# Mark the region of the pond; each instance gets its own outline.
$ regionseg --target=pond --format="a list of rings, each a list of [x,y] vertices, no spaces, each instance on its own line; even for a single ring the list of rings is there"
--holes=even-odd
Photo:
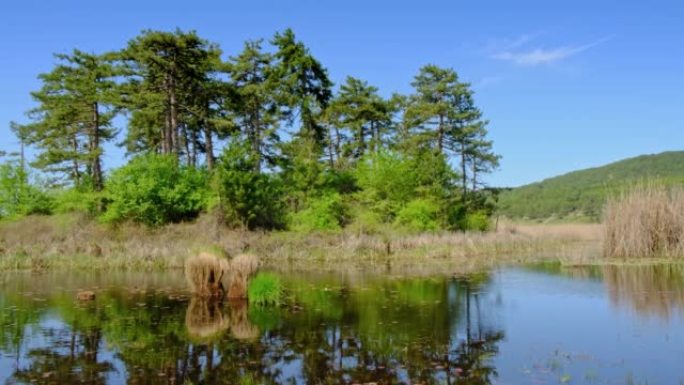
[[[346,273],[280,273],[287,290],[286,307],[260,308],[242,303],[216,302],[194,298],[187,292],[181,272],[155,273],[16,273],[0,275],[0,383],[77,384],[212,384],[566,384],[683,384],[684,380],[684,268],[678,265],[616,266],[566,269],[552,263],[525,267],[503,268],[478,274],[412,277]],[[96,300],[82,303],[75,298],[79,288],[95,291]]]

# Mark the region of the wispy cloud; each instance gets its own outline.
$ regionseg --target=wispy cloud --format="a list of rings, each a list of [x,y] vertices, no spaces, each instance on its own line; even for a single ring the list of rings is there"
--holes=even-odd
[[[527,66],[531,66],[554,63],[563,60],[581,53],[606,42],[613,37],[609,36],[584,45],[576,46],[564,46],[553,48],[523,48],[530,40],[529,38],[523,39],[519,39],[508,45],[502,50],[496,52],[491,55],[492,58],[502,60],[509,61],[519,65]]]

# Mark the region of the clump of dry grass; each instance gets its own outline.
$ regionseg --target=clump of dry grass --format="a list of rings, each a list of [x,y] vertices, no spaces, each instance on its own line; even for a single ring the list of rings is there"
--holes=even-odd
[[[199,296],[216,297],[223,297],[225,291],[222,283],[222,279],[226,271],[230,270],[230,264],[228,260],[210,253],[203,252],[187,259],[185,265],[185,277],[192,291]]]
[[[228,283],[228,299],[242,299],[247,298],[247,290],[249,278],[257,271],[259,264],[259,259],[250,254],[240,254],[231,259],[229,265],[226,270],[227,272],[226,276]]]
[[[680,189],[669,190],[665,187],[650,184],[639,186],[607,202],[604,211],[605,236],[604,245],[604,255],[608,257],[677,257],[684,256],[684,190]]]

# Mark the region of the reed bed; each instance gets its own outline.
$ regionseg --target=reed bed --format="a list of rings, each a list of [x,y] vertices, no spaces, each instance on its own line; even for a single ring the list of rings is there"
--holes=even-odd
[[[604,256],[609,257],[629,258],[654,257],[684,257],[684,190],[680,188],[672,189],[652,184],[638,186],[607,202],[604,212],[605,235],[604,248]]]

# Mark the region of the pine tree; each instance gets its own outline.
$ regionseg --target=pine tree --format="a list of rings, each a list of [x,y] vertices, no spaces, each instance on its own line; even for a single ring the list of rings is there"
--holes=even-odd
[[[302,43],[296,40],[294,33],[291,29],[287,29],[281,33],[276,33],[271,42],[277,50],[274,56],[275,63],[273,67],[279,86],[277,90],[280,101],[284,107],[283,116],[291,125],[297,116],[302,124],[297,136],[311,138],[319,145],[323,145],[326,132],[320,121],[320,115],[326,107],[332,96],[332,83],[328,77],[327,71],[320,62],[311,55],[308,48]]]
[[[51,72],[39,76],[43,83],[42,89],[31,94],[40,105],[29,112],[33,122],[20,130],[26,143],[34,145],[40,150],[33,166],[48,171],[66,173],[77,187],[82,186],[84,173],[95,190],[101,190],[103,186],[102,155],[102,144],[114,138],[116,131],[112,126],[112,121],[117,112],[112,106],[112,101],[115,84],[113,80],[115,73],[111,65],[100,56],[75,50],[70,55],[64,54],[55,55],[60,62]]]
[[[395,108],[395,103],[384,99],[378,94],[378,89],[364,81],[348,76],[345,82],[341,87],[338,94],[329,106],[327,113],[330,123],[336,132],[334,137],[329,133],[329,144],[334,143],[333,151],[351,161],[361,158],[368,151],[375,152],[386,144],[392,127],[392,118]]]
[[[248,141],[254,161],[255,172],[260,172],[265,161],[272,166],[277,162],[276,146],[280,141],[277,130],[281,115],[276,93],[276,88],[278,84],[272,65],[273,57],[262,50],[262,40],[246,42],[243,50],[237,57],[231,57],[227,65],[235,95],[230,103],[230,109],[242,136]]]
[[[202,132],[206,140],[213,135],[209,123],[210,95],[204,94],[210,89],[207,85],[219,63],[220,51],[217,46],[199,37],[194,31],[188,32],[177,30],[173,33],[147,30],[129,42],[127,48],[119,52],[118,59],[124,69],[127,81],[121,86],[121,104],[131,112],[127,136],[125,143],[129,152],[155,152],[163,154],[174,154],[178,160],[184,156],[187,164],[196,164],[197,154],[206,149],[200,139]]]

